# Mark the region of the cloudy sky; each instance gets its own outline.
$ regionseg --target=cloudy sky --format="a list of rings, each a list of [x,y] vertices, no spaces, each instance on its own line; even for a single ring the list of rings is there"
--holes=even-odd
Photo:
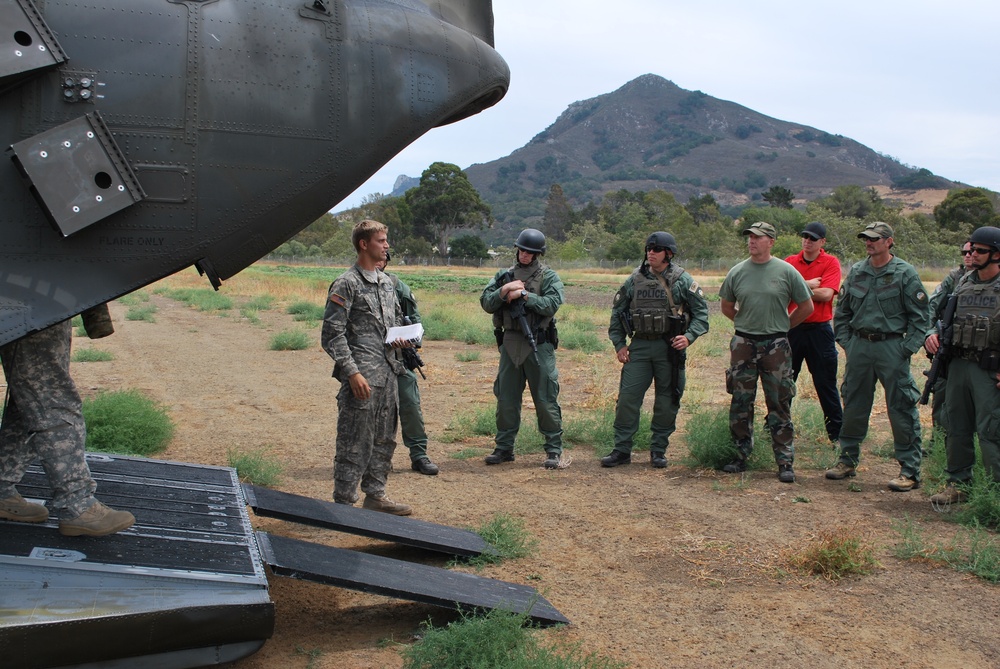
[[[926,168],[944,177],[1000,191],[1000,3],[995,0],[909,0],[815,0],[809,2],[778,0],[715,0],[711,2],[663,0],[494,0],[496,47],[511,67],[511,88],[499,104],[470,119],[428,132],[382,169],[335,209],[353,206],[370,193],[390,193],[399,174],[416,177],[434,161],[451,162],[463,168],[510,154],[554,121],[569,104],[613,91],[641,74],[655,73],[683,87],[740,104],[767,115],[849,137],[911,166]]]

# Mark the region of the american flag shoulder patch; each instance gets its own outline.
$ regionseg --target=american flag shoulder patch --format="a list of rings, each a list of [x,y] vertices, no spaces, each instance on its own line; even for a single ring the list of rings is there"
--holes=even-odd
[[[336,293],[330,293],[329,297],[329,301],[344,309],[346,301],[344,297]]]

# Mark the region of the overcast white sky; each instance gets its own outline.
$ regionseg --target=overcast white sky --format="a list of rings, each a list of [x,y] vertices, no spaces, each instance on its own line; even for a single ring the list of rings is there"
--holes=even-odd
[[[493,108],[451,126],[431,130],[384,167],[335,209],[354,206],[372,192],[389,193],[400,173],[416,178],[434,161],[446,161],[463,168],[510,154],[554,121],[570,103],[613,91],[641,74],[656,73],[684,88],[740,104],[772,117],[843,135],[914,167],[922,167],[944,177],[1000,191],[1000,4],[997,0],[865,0],[794,2],[787,0],[716,0],[712,2],[659,0],[493,0],[496,47],[511,67],[511,86],[505,98]]]

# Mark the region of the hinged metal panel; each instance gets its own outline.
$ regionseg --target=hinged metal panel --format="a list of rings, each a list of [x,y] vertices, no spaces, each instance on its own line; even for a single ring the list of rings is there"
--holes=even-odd
[[[134,174],[128,165],[99,113],[96,111],[12,145],[13,159],[30,183],[33,192],[52,223],[65,236],[69,236],[143,199],[145,195]]]
[[[7,84],[34,72],[41,72],[64,62],[68,59],[59,44],[30,0],[15,0],[11,2],[0,2],[0,26],[4,27],[0,35],[0,84]]]

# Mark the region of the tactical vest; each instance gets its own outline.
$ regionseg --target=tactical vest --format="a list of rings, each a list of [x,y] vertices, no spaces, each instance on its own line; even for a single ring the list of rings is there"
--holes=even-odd
[[[979,352],[987,350],[1000,351],[1000,276],[987,283],[979,283],[972,281],[970,276],[961,281],[956,289],[957,300],[953,328],[952,345],[968,352]]]
[[[516,264],[507,271],[512,275],[514,280],[519,280],[523,282],[526,290],[531,293],[539,296],[541,292],[543,272],[546,268],[541,262],[524,267]],[[502,308],[493,314],[494,327],[501,327],[505,330],[517,333],[521,333],[521,327],[510,315],[510,309]],[[525,315],[532,331],[546,330],[552,320],[552,316],[543,316],[530,309],[525,309]]]
[[[640,268],[633,273],[633,296],[629,307],[636,335],[663,335],[674,336],[685,333],[690,316],[685,310],[686,304],[675,303],[671,308],[672,294],[668,299],[667,290],[672,290],[674,284],[685,270],[672,264],[666,278],[666,291],[662,282],[652,272],[648,274]]]

